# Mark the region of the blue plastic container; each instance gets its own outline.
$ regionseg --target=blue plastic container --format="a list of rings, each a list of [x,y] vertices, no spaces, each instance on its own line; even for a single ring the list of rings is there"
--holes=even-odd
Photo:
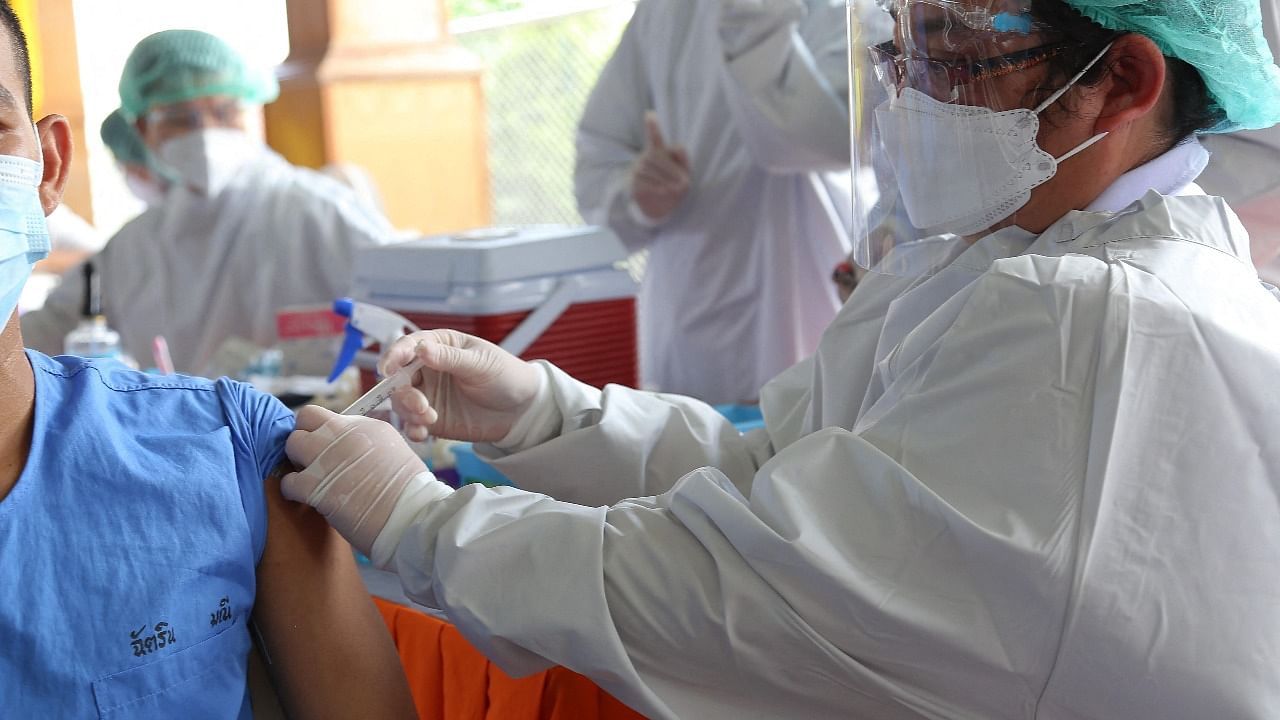
[[[713,406],[716,410],[733,423],[737,430],[742,433],[765,426],[761,408],[757,405],[742,405],[728,404]]]

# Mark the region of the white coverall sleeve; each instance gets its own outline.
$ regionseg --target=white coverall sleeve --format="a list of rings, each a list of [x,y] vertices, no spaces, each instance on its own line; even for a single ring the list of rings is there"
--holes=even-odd
[[[574,190],[580,214],[589,223],[611,228],[631,253],[643,250],[654,238],[657,232],[652,224],[640,222],[630,208],[631,168],[645,146],[644,114],[654,106],[644,55],[643,27],[646,22],[649,3],[640,1],[613,55],[603,69],[589,97],[577,130]]]
[[[756,164],[774,173],[799,173],[847,169],[851,160],[848,109],[848,51],[844,3],[833,4],[826,0],[717,0],[720,7],[719,37],[724,57],[723,82],[734,124]]]
[[[680,477],[702,466],[719,467],[745,494],[757,469],[773,454],[768,432],[761,428],[743,435],[715,409],[700,401],[682,396],[640,391],[612,384],[601,391],[577,381],[549,363],[538,362],[548,376],[548,402],[554,403],[554,411],[540,414],[542,427],[528,429],[524,446],[509,449],[521,451],[510,456],[492,444],[477,444],[477,452],[522,488],[584,505],[608,505],[626,498],[651,496],[666,492]],[[565,457],[575,457],[575,473],[565,473]]]
[[[40,309],[22,315],[20,320],[24,346],[52,356],[63,353],[65,338],[77,325],[80,320],[83,300],[83,265],[77,265],[63,274],[59,283],[48,296]]]
[[[592,509],[509,488],[467,487],[425,512],[406,533],[391,562],[410,598],[443,611],[479,650],[518,677],[558,664],[588,676],[625,703],[654,718],[824,718],[1015,717],[1034,704],[1037,674],[1050,659],[1057,629],[1037,597],[1016,581],[1025,565],[1041,558],[992,528],[974,527],[888,457],[848,431],[828,429],[802,439],[761,470],[750,502],[718,471],[707,467],[690,474],[663,496]],[[977,710],[947,704],[956,695],[969,698]]]
[[[858,710],[875,710],[867,717],[900,718],[878,699],[850,705],[850,678],[833,675],[827,661],[850,666],[868,691],[892,683],[870,668],[858,666],[808,622],[774,583],[830,581],[806,554],[814,549],[789,544],[803,535],[818,540],[831,533],[829,552],[848,552],[849,535],[828,525],[875,514],[831,505],[830,487],[839,482],[825,465],[837,458],[849,463],[870,447],[847,434],[834,431],[800,442],[800,463],[773,467],[773,479],[805,485],[767,518],[715,469],[696,470],[662,497],[626,501],[611,508],[587,508],[508,488],[488,489],[470,485],[433,508],[407,532],[391,562],[409,596],[422,604],[442,609],[477,648],[508,672],[519,677],[558,664],[587,675],[626,704],[653,718],[844,717]],[[903,541],[918,521],[889,509],[885,515],[864,525],[864,533],[885,532]],[[870,471],[890,473],[892,463],[871,449]],[[887,597],[888,588],[874,591],[872,601]]]

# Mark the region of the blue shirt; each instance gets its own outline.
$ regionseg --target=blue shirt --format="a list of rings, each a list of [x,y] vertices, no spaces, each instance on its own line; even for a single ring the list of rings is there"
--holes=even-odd
[[[293,414],[273,398],[236,382],[141,374],[114,363],[66,357],[52,358],[29,351],[36,391],[32,442],[24,472],[0,506],[0,714],[24,717],[91,718],[250,718],[246,676],[250,616],[255,596],[255,569],[266,539],[266,504],[263,481],[281,460],[287,434],[294,428]]]

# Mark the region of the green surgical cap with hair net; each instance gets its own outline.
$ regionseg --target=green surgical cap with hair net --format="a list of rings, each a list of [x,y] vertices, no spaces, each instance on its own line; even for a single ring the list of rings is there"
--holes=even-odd
[[[122,113],[127,120],[135,119],[155,106],[183,102],[204,97],[223,95],[235,97],[249,103],[264,104],[272,101],[278,96],[278,84],[271,74],[251,70],[241,56],[222,40],[210,34],[193,30],[167,30],[145,37],[134,49],[126,62],[119,86]]]
[[[1280,123],[1280,74],[1263,33],[1259,0],[1163,0],[1159,2],[1144,0],[1066,0],[1067,4],[1103,27],[1117,31],[1138,33],[1152,40],[1166,56],[1177,58],[1196,68],[1204,80],[1211,99],[1227,119],[1205,132],[1215,133],[1264,128]]]
[[[101,126],[100,133],[103,142],[111,152],[117,162],[124,164],[147,166],[149,157],[147,148],[135,128],[123,115],[118,108],[106,117]]]

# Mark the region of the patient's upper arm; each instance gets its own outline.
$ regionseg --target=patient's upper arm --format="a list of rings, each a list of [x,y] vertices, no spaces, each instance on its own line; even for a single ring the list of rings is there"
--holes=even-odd
[[[254,616],[271,662],[271,672],[283,706],[292,718],[350,717],[407,718],[417,717],[405,678],[391,638],[358,573],[349,545],[312,508],[284,500],[279,490],[280,471],[266,479],[268,529],[265,549],[257,570],[258,588]]]

